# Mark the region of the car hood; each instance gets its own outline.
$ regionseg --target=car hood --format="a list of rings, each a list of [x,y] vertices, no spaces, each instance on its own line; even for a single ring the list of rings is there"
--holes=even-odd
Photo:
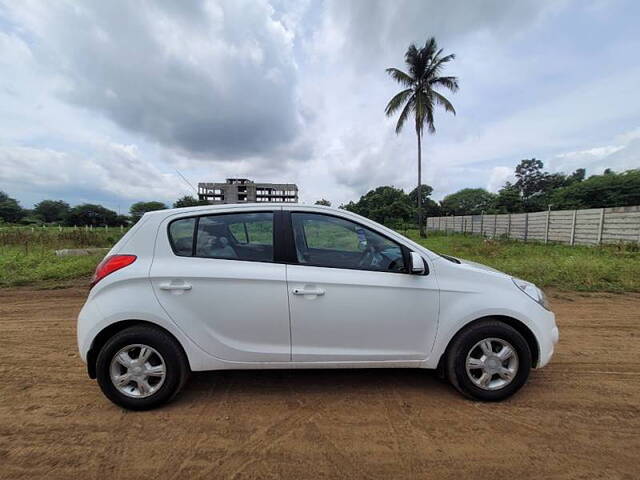
[[[477,270],[487,271],[504,275],[508,275],[503,272],[488,266],[475,262],[463,259],[458,259],[461,263],[462,264],[467,265]]]
[[[488,266],[479,263],[456,257],[446,256],[441,256],[444,260],[448,260],[450,261],[454,260],[458,262],[462,267],[466,268],[481,272],[487,272],[507,277],[510,277],[510,275],[498,270]]]

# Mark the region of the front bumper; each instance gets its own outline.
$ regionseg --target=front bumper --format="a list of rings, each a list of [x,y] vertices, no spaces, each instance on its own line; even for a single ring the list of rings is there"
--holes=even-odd
[[[552,312],[548,312],[545,319],[541,323],[539,331],[537,336],[539,345],[539,356],[536,368],[541,368],[548,364],[554,354],[555,346],[559,340],[559,330],[555,322],[555,316]]]

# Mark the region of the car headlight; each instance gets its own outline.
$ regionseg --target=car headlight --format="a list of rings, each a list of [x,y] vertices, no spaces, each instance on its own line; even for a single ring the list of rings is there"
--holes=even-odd
[[[512,278],[515,285],[523,292],[528,296],[541,305],[544,309],[550,310],[550,307],[547,298],[542,290],[532,283],[516,278]]]

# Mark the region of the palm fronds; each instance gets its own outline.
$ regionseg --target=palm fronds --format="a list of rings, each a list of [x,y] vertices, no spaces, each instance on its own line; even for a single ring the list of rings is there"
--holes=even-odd
[[[397,82],[405,88],[393,97],[388,103],[385,109],[386,116],[392,116],[401,110],[400,116],[396,125],[396,134],[401,131],[410,113],[414,113],[416,130],[422,132],[426,121],[429,133],[435,132],[433,111],[435,105],[441,105],[446,111],[456,114],[455,109],[449,100],[436,90],[438,86],[453,92],[458,90],[458,78],[451,76],[440,76],[440,73],[446,64],[455,58],[454,54],[442,56],[443,50],[438,48],[435,38],[431,37],[425,42],[424,46],[419,48],[414,44],[410,45],[405,54],[406,71],[396,68],[387,68],[386,72]]]

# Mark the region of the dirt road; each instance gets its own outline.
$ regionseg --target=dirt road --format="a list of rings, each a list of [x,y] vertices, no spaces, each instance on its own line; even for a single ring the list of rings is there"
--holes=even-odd
[[[553,294],[552,299],[561,331],[561,342],[550,367],[533,372],[528,385],[515,397],[498,405],[468,402],[427,372],[413,370],[230,372],[194,375],[178,400],[159,410],[141,413],[126,412],[109,403],[86,373],[77,353],[75,341],[75,317],[86,295],[86,287],[47,291],[24,289],[0,290],[0,479],[95,479],[144,478],[267,478],[359,478],[382,479],[436,478],[640,478],[640,295],[601,295]]]

